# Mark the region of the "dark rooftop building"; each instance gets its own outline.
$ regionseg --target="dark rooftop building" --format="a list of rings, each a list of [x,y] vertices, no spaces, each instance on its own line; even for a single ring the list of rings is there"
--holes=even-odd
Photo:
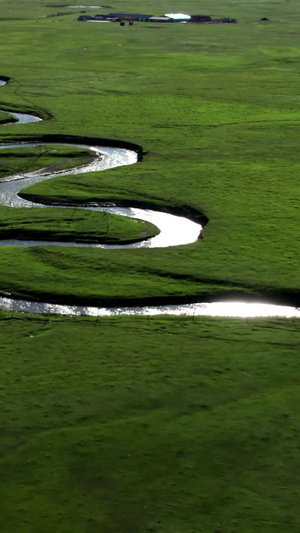
[[[83,15],[78,17],[78,21],[84,21],[93,20],[93,17],[88,15]]]
[[[206,15],[191,15],[191,17],[188,22],[193,23],[202,23],[209,22],[212,20],[210,16]]]
[[[121,13],[109,13],[107,16],[111,18],[115,18],[124,20],[139,21],[147,21],[152,15],[141,14]]]

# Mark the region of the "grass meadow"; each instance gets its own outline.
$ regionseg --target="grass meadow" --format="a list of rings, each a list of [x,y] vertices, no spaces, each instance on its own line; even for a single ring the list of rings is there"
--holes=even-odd
[[[3,104],[38,110],[56,118],[32,125],[7,125],[1,132],[2,139],[48,134],[84,135],[132,142],[141,146],[146,154],[139,164],[94,175],[52,180],[29,190],[27,194],[43,195],[52,201],[71,199],[84,202],[98,198],[166,209],[175,213],[190,213],[195,219],[202,214],[210,220],[203,233],[203,240],[187,247],[116,253],[90,251],[93,260],[86,263],[86,275],[77,277],[76,282],[89,298],[89,280],[94,274],[87,269],[99,257],[108,258],[115,269],[129,269],[136,276],[135,295],[140,298],[157,293],[155,285],[159,285],[159,294],[180,296],[183,276],[190,295],[201,298],[205,294],[229,294],[236,291],[280,301],[299,303],[298,196],[298,173],[299,161],[297,134],[299,116],[298,81],[297,6],[292,1],[295,11],[289,18],[283,2],[281,18],[277,7],[271,17],[267,2],[256,8],[240,3],[236,13],[237,25],[161,25],[137,24],[122,28],[117,24],[78,23],[75,14],[54,17],[55,9],[39,3],[29,2],[32,15],[27,2],[21,2],[17,11],[25,19],[2,22],[2,72],[14,80],[0,89]],[[34,262],[26,250],[10,250],[4,256],[5,265],[1,270],[10,273],[4,280],[5,289],[22,297],[17,285],[19,278],[25,291],[29,269],[33,276],[49,268],[44,288],[40,288],[40,299],[48,292],[49,284],[54,298],[61,280],[53,265],[36,252]],[[204,8],[214,16],[233,12],[233,6],[217,5]],[[110,281],[120,299],[126,296],[127,287],[117,287],[115,276]],[[76,263],[83,253],[75,249],[66,253]],[[256,23],[261,15],[275,19],[274,23]],[[70,284],[64,279],[62,288],[73,291],[73,278]],[[160,13],[160,6],[153,3],[151,10]],[[190,11],[198,10],[191,2]]]
[[[84,303],[104,305],[235,298],[244,298],[300,305],[299,254],[299,108],[300,7],[296,0],[245,2],[194,0],[157,2],[117,1],[102,11],[123,11],[159,14],[176,11],[238,18],[238,24],[204,25],[134,23],[127,25],[76,22],[84,8],[65,8],[51,1],[20,0],[17,4],[0,0],[1,56],[0,76],[10,77],[10,83],[0,87],[0,123],[7,119],[7,110],[35,112],[46,120],[27,125],[1,124],[0,142],[54,135],[93,137],[133,143],[143,148],[143,159],[134,165],[92,174],[56,178],[24,190],[21,195],[49,203],[113,201],[126,205],[146,206],[207,221],[202,239],[192,245],[163,249],[117,250],[0,247],[1,291],[16,297],[66,303]],[[2,311],[1,316],[1,430],[0,530],[6,533],[46,531],[104,533],[215,533],[298,532],[300,528],[299,497],[300,432],[298,411],[300,330],[298,320],[116,317],[104,319],[37,317]],[[82,230],[84,240],[99,235],[99,219],[89,212],[70,219],[61,208],[20,210],[0,207],[0,234],[72,237]],[[0,157],[2,176],[27,164],[42,165],[33,155],[20,157],[20,152]],[[126,238],[129,222],[117,221],[112,239]],[[57,154],[45,154],[46,165],[59,165]],[[62,153],[64,166],[69,155]]]

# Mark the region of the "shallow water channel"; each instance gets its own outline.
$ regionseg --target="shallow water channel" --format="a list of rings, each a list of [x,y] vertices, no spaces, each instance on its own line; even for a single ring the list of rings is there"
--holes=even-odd
[[[162,315],[254,317],[271,316],[300,318],[300,310],[292,307],[272,305],[261,303],[231,302],[196,303],[191,304],[137,307],[103,308],[80,306],[74,306],[15,300],[8,295],[0,298],[0,308],[8,310],[35,313],[96,316],[129,315]],[[184,217],[180,217],[157,211],[134,208],[124,208],[116,206],[106,206],[96,205],[85,207],[73,205],[66,208],[75,208],[104,211],[133,218],[149,221],[159,228],[160,232],[157,236],[137,243],[126,245],[109,245],[68,242],[17,240],[0,240],[0,245],[7,246],[35,246],[48,245],[108,248],[159,248],[189,244],[195,242],[199,237],[202,229],[200,225]],[[51,173],[43,172],[43,170],[9,176],[0,183],[0,205],[15,207],[49,207],[45,204],[32,203],[20,197],[19,192],[26,187],[52,177],[99,171],[125,165],[137,163],[137,154],[131,150],[93,145],[64,143],[64,145],[75,146],[91,150],[94,154],[95,158],[92,163],[66,171]],[[5,111],[12,114],[18,119],[18,123],[28,123],[40,121],[39,117],[33,115],[11,111]],[[19,143],[0,145],[0,150],[40,145],[53,144],[57,145],[62,143],[23,142]],[[4,85],[6,81],[0,80],[0,85]]]

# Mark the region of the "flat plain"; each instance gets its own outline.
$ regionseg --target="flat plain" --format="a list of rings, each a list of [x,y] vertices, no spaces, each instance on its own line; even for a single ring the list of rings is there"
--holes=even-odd
[[[40,113],[46,120],[35,124],[1,126],[1,142],[47,135],[69,135],[127,141],[141,146],[145,155],[138,164],[98,173],[52,179],[24,192],[28,197],[53,202],[115,201],[128,205],[151,207],[207,220],[202,239],[192,245],[163,249],[123,251],[3,247],[0,251],[1,290],[21,298],[96,304],[206,299],[248,298],[299,305],[299,99],[300,8],[297,2],[203,2],[200,10],[214,18],[229,16],[239,19],[237,24],[198,25],[137,23],[122,28],[117,24],[78,23],[76,19],[83,11],[31,0],[18,1],[18,7],[1,0],[1,74],[11,81],[0,89],[0,109]],[[117,317],[99,319],[26,316],[11,312],[1,312],[2,379],[1,523],[1,531],[124,532],[202,533],[299,532],[299,455],[298,376],[300,332],[298,320]],[[161,12],[161,3],[151,0],[149,4],[116,2],[108,11]],[[0,208],[0,216],[10,231],[22,231],[22,216],[9,208]],[[40,231],[37,222],[49,228],[49,213],[31,209],[23,221],[31,219],[31,231]],[[165,2],[164,11],[199,12],[198,1],[188,0],[185,4]],[[63,226],[59,214],[52,213],[51,234],[56,221],[58,233]],[[94,233],[97,222],[84,215],[87,232]],[[73,220],[68,231],[75,233],[79,225]]]

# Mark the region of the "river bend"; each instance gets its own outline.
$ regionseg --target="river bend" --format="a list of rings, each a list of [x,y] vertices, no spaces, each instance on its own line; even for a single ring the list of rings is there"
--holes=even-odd
[[[111,308],[80,306],[71,306],[38,302],[34,302],[12,299],[8,294],[4,297],[0,297],[0,309],[30,313],[36,313],[57,314],[75,316],[81,315],[90,316],[141,315],[151,316],[160,315],[251,317],[276,316],[291,318],[300,318],[300,310],[292,307],[272,305],[261,303],[229,302],[198,303],[178,305]],[[200,237],[202,226],[188,219],[157,211],[134,208],[124,208],[116,206],[103,206],[99,205],[95,206],[83,207],[79,205],[68,206],[68,208],[75,208],[104,211],[129,217],[148,221],[157,226],[161,232],[156,236],[140,242],[127,245],[109,245],[54,241],[6,240],[0,240],[0,245],[26,246],[49,245],[106,248],[146,248],[177,246],[195,242]],[[26,187],[55,176],[59,176],[99,171],[125,165],[137,163],[137,153],[131,150],[93,145],[63,143],[67,145],[71,145],[91,150],[96,157],[92,163],[66,171],[51,173],[42,170],[9,176],[0,183],[0,205],[15,207],[50,207],[45,204],[32,203],[20,197],[19,192]],[[16,116],[18,123],[30,123],[40,121],[39,117],[34,115],[4,110]],[[50,144],[38,142],[24,142],[20,143],[0,144],[0,150],[30,146]],[[5,81],[0,79],[0,85],[5,85]]]

